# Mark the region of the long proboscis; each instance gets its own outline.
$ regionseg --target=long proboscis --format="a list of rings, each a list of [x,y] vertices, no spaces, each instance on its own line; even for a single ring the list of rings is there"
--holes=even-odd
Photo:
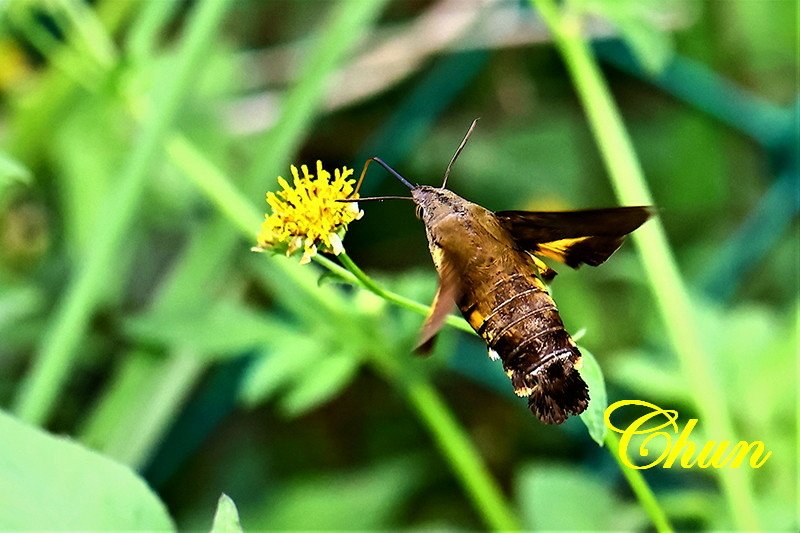
[[[360,189],[368,168],[372,161],[376,162],[383,167],[383,168],[411,190],[417,188],[381,159],[377,157],[371,157],[366,161],[352,194],[356,194]],[[389,198],[388,196],[383,198]]]
[[[401,200],[413,200],[413,198],[409,196],[382,196],[378,197],[373,197],[353,198],[339,199],[335,202],[345,203],[362,202],[371,201],[394,200],[396,199]]]

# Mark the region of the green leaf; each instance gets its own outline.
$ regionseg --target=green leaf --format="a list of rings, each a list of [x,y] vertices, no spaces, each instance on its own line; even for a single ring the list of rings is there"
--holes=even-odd
[[[668,512],[670,518],[676,521],[693,521],[707,524],[706,528],[712,530],[732,530],[732,524],[727,520],[724,501],[719,494],[713,491],[696,488],[681,488],[676,490],[666,491],[659,494],[659,499],[662,505]]]
[[[640,511],[622,503],[614,493],[613,487],[601,477],[593,475],[573,466],[537,463],[525,465],[521,470],[516,484],[524,525],[538,531],[591,531],[636,530],[644,526],[644,516]]]
[[[298,335],[293,328],[280,320],[257,313],[235,303],[225,302],[210,308],[199,308],[189,312],[182,310],[174,312],[162,312],[158,311],[126,320],[123,327],[127,334],[141,341],[172,347],[188,348],[213,360],[230,356],[240,355],[244,351],[281,338]]]
[[[607,369],[610,381],[619,386],[624,386],[639,394],[646,394],[648,401],[691,404],[691,397],[685,386],[685,382],[673,361],[665,360],[659,360],[646,352],[637,350],[616,353]]]
[[[24,424],[0,411],[0,530],[101,530],[174,531],[174,526],[163,504],[141,478],[128,468],[65,438],[53,436],[39,429]]]
[[[272,493],[260,510],[249,508],[247,525],[255,530],[284,531],[361,531],[394,530],[393,519],[416,493],[428,471],[423,463],[413,458],[403,457],[389,460],[370,467],[356,470],[351,469],[299,478],[287,484],[281,491]]]
[[[45,308],[46,302],[46,298],[40,289],[33,285],[24,285],[6,286],[0,285],[0,332],[6,327],[17,326],[19,321],[37,314]]]
[[[129,150],[127,130],[121,126],[125,119],[124,111],[118,107],[118,99],[109,95],[100,95],[96,98],[78,100],[53,136],[52,142],[56,171],[61,178],[55,191],[63,218],[65,243],[75,254],[84,253],[87,247],[95,240],[97,229],[95,222],[99,212],[108,201],[109,192],[115,189],[116,183],[112,181],[116,171],[120,168]]]
[[[240,524],[238,512],[235,504],[230,497],[223,493],[219,498],[216,512],[214,518],[211,533],[244,533]]]
[[[302,336],[298,335],[282,340],[255,361],[247,373],[245,380],[241,388],[240,397],[246,406],[254,406],[271,398],[278,390],[299,379],[300,375],[308,368],[314,368],[317,364],[328,353],[322,340],[309,336]]]
[[[282,398],[281,403],[284,412],[290,416],[299,416],[327,402],[339,394],[355,377],[360,364],[359,359],[350,354],[339,353],[327,356],[308,369],[293,388]]]
[[[603,444],[607,429],[604,423],[604,413],[607,406],[607,396],[603,374],[601,369],[598,363],[592,354],[585,347],[579,347],[582,354],[582,366],[579,372],[581,376],[587,384],[589,388],[590,398],[589,407],[579,416],[587,428],[591,437],[598,445],[603,446]]]
[[[7,187],[15,183],[30,184],[32,177],[30,170],[4,152],[0,152],[0,193]]]

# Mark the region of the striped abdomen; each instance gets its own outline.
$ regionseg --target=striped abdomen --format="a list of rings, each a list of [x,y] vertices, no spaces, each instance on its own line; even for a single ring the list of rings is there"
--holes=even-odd
[[[543,282],[531,273],[517,272],[498,281],[467,293],[459,303],[461,312],[474,329],[488,344],[491,356],[500,358],[518,396],[527,396],[530,409],[545,423],[562,423],[569,415],[582,413],[588,405],[588,389],[575,367],[579,365],[581,355],[574,342],[565,330],[557,309]]]

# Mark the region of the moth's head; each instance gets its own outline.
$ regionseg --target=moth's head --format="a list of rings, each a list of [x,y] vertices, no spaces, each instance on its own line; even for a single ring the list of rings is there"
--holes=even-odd
[[[417,215],[427,226],[439,220],[460,210],[465,201],[464,199],[447,189],[423,185],[411,189],[412,197],[417,206]]]

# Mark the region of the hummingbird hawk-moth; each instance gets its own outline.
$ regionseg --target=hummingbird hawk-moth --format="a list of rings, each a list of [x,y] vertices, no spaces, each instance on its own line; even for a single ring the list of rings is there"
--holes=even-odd
[[[442,186],[413,185],[379,158],[374,157],[367,161],[356,188],[360,185],[371,161],[375,161],[410,189],[419,217],[424,223],[429,247],[440,281],[431,311],[422,328],[417,351],[426,353],[454,303],[469,324],[486,343],[492,360],[500,359],[517,395],[527,397],[530,410],[544,423],[557,424],[586,410],[589,400],[588,387],[580,375],[581,353],[565,328],[546,284],[557,274],[539,258],[545,257],[576,268],[583,264],[600,265],[621,246],[624,237],[645,222],[653,211],[648,207],[623,207],[560,212],[507,211],[492,212],[459,196],[445,187],[450,170],[476,125],[475,120],[448,165]],[[376,200],[408,197],[377,197],[356,200]]]

